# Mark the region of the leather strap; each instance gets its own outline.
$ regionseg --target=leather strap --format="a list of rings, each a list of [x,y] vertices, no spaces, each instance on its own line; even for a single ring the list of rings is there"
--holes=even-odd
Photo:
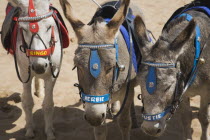
[[[34,6],[33,0],[29,0],[29,4],[28,13],[29,17],[36,17],[37,16],[35,7]],[[29,25],[30,31],[33,33],[38,33],[39,29],[39,27],[38,22],[30,22]]]
[[[38,56],[36,57],[50,56],[52,54],[53,54],[55,47],[50,47],[50,48],[43,50],[33,50],[27,49],[26,51],[26,55],[29,56]]]

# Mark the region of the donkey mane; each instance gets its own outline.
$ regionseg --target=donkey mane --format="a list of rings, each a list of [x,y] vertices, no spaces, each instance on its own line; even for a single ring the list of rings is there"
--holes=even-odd
[[[167,33],[171,31],[170,30],[174,27],[177,26],[181,23],[186,20],[185,17],[181,17],[179,18],[178,18],[174,20],[173,20],[166,25],[166,28],[163,29],[163,33],[165,30]]]

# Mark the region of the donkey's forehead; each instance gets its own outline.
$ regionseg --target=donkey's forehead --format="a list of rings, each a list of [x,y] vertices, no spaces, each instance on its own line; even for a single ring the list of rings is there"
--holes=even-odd
[[[116,61],[116,50],[113,48],[109,49],[99,49],[98,52],[102,63],[104,63],[106,65],[110,66],[115,65]],[[87,67],[90,59],[90,49],[86,48],[78,48],[75,53],[75,55],[74,60],[75,64],[81,65],[85,67]]]
[[[34,4],[37,14],[37,15],[41,15],[49,11],[50,0],[33,0]],[[23,13],[21,14],[26,15],[28,14],[29,0],[13,0],[18,2],[15,3],[17,3],[16,7],[17,6],[21,8]]]
[[[87,44],[94,45],[109,44],[113,44],[115,39],[116,34],[111,34],[105,22],[101,22],[103,23],[100,23],[88,26],[85,26],[81,32],[82,32],[81,37],[78,38],[79,44]]]

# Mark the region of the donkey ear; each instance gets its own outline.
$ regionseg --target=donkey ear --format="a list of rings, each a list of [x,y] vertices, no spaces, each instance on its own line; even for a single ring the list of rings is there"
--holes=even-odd
[[[141,54],[146,56],[147,55],[149,54],[151,49],[152,49],[152,45],[148,38],[147,31],[145,24],[141,16],[137,15],[135,19],[134,20],[134,28],[137,41],[139,47],[142,53]]]
[[[59,0],[65,16],[72,26],[76,34],[79,35],[80,32],[78,31],[83,27],[84,27],[85,24],[77,18],[74,16],[72,8],[70,4],[67,0]]]
[[[176,38],[171,44],[169,49],[174,52],[181,54],[183,49],[184,49],[183,47],[185,43],[189,40],[195,30],[196,24],[194,20],[191,20],[187,26]]]
[[[130,0],[121,0],[121,5],[120,7],[114,16],[111,20],[107,25],[107,26],[110,30],[114,32],[114,34],[117,32],[120,26],[124,21],[127,14],[128,8],[129,8]]]
[[[147,30],[144,22],[142,18],[140,17],[142,16],[137,15],[135,19],[134,20],[134,24],[135,34],[137,35],[138,43],[140,47],[144,47],[146,46],[146,42],[150,41],[149,40],[147,34]]]

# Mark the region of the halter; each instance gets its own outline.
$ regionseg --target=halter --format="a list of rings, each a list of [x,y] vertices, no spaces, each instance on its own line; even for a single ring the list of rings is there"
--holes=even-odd
[[[118,117],[122,112],[127,100],[129,92],[131,76],[132,64],[132,55],[133,50],[131,46],[133,45],[132,34],[131,30],[131,26],[128,26],[128,35],[129,41],[125,43],[130,45],[130,47],[128,50],[130,58],[129,63],[128,73],[125,82],[127,82],[125,96],[120,109],[116,115],[112,114],[112,112],[110,106],[109,106],[111,102],[114,85],[115,82],[117,81],[120,71],[123,71],[125,68],[118,64],[119,50],[118,41],[116,38],[114,44],[109,44],[95,45],[83,44],[79,44],[79,47],[83,49],[83,48],[90,49],[91,51],[90,59],[89,63],[89,67],[91,75],[95,78],[96,78],[100,75],[101,69],[100,61],[100,57],[98,54],[98,50],[102,48],[106,49],[115,48],[116,52],[116,64],[113,71],[112,84],[111,88],[110,89],[110,93],[105,94],[101,96],[89,95],[83,92],[83,88],[78,84],[73,85],[77,87],[78,87],[81,98],[83,102],[83,103],[87,102],[96,104],[108,102],[107,106],[107,110],[109,111],[111,115],[114,119]],[[111,20],[109,19],[104,19],[107,23]],[[126,23],[128,24],[131,22],[128,20],[126,20]],[[112,6],[110,6],[115,9],[117,8]],[[118,3],[117,1],[116,5]]]
[[[200,28],[197,24],[196,28],[195,47],[195,54],[193,67],[191,71],[190,75],[184,87],[184,90],[182,90],[181,94],[179,93],[180,83],[180,78],[182,74],[181,72],[177,72],[177,81],[175,90],[174,94],[174,98],[171,105],[164,110],[163,112],[156,114],[146,114],[142,113],[143,119],[146,121],[156,121],[161,119],[167,115],[169,112],[170,114],[167,119],[168,120],[169,120],[179,107],[180,104],[183,96],[186,91],[193,82],[195,80],[197,72],[198,62],[201,55],[202,51],[204,48],[204,46],[201,50],[200,44],[201,38]],[[143,62],[141,63],[149,67],[148,69],[148,73],[146,83],[146,88],[149,94],[152,95],[153,95],[156,89],[156,84],[157,86],[156,79],[156,69],[159,68],[169,69],[178,67],[177,66],[177,63],[163,63],[147,62]],[[194,18],[190,15],[185,13],[182,14],[177,17],[186,17],[187,22],[188,21],[190,21]]]
[[[38,33],[39,31],[39,26],[38,22],[42,20],[53,16],[58,22],[58,18],[57,16],[53,10],[50,10],[47,14],[39,16],[37,16],[35,7],[34,6],[33,0],[29,0],[29,2],[28,13],[29,17],[15,17],[12,19],[16,22],[29,22],[29,28],[32,34],[32,36],[29,46],[26,42],[24,37],[23,30],[21,27],[19,30],[22,40],[22,45],[20,46],[20,50],[24,53],[25,53],[28,58],[29,62],[28,73],[28,77],[26,81],[23,81],[21,77],[20,76],[17,62],[15,50],[16,46],[16,41],[13,41],[14,51],[14,55],[15,65],[17,73],[19,80],[23,83],[28,83],[30,79],[31,75],[31,68],[30,57],[48,57],[51,70],[51,71],[53,78],[57,78],[59,74],[60,70],[60,66],[59,65],[58,70],[56,76],[53,71],[53,66],[51,57],[53,53],[54,53],[56,40],[55,35],[54,26],[51,27],[51,40],[49,43],[49,48],[47,47],[48,45],[44,43],[43,39],[42,39]],[[41,50],[32,50],[31,48],[33,41],[35,37],[39,37],[38,38],[42,43],[44,45],[45,49]],[[58,23],[59,32],[59,36],[61,40],[61,35],[60,26]],[[62,46],[61,48],[61,56],[60,63],[62,60],[62,55],[63,57],[62,50]],[[61,44],[63,47],[62,41]]]
[[[79,44],[79,48],[84,49],[84,48],[89,49],[90,49],[90,53],[89,68],[91,74],[95,79],[99,77],[101,70],[101,62],[99,54],[98,55],[98,50],[103,48],[104,49],[109,49],[114,48],[116,51],[116,66],[115,66],[113,82],[117,79],[118,75],[118,71],[119,69],[117,67],[119,52],[119,48],[118,43],[116,38],[114,44],[109,44],[95,45],[83,44]],[[80,95],[81,95],[81,99],[85,102],[93,103],[95,104],[102,103],[110,101],[111,97],[111,94],[109,93],[99,96],[93,95],[89,95],[83,92],[83,90],[81,90]],[[111,93],[111,90],[110,91]]]

